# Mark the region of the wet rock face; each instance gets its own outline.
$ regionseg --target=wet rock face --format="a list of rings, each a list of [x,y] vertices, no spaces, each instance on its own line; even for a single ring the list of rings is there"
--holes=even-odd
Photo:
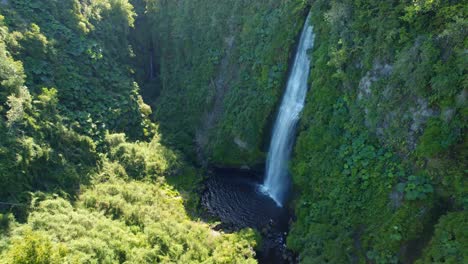
[[[359,85],[358,100],[362,100],[363,98],[367,98],[372,95],[371,87],[373,83],[381,79],[381,78],[389,76],[391,74],[393,70],[393,66],[388,64],[376,64],[372,70],[366,73],[366,74],[360,81]]]
[[[396,139],[406,138],[405,147],[409,152],[416,148],[418,138],[421,134],[425,125],[430,118],[440,114],[438,110],[431,108],[427,100],[415,95],[408,97],[403,96],[399,94],[399,90],[386,80],[384,85],[376,85],[382,80],[393,78],[391,74],[395,74],[393,65],[376,63],[371,70],[366,73],[360,80],[357,93],[357,100],[362,109],[366,126],[383,142],[391,143]],[[442,117],[449,121],[453,115],[454,111],[450,109],[446,109]],[[396,106],[390,107],[386,106],[388,101],[397,101],[402,102]]]
[[[390,203],[391,207],[395,209],[397,209],[401,206],[403,202],[404,195],[403,193],[398,191],[396,187],[395,187],[389,195]]]
[[[224,37],[224,43],[225,51],[221,60],[217,74],[214,80],[212,80],[211,85],[214,91],[214,96],[206,103],[212,106],[205,112],[200,125],[196,132],[195,138],[197,153],[197,157],[200,164],[207,165],[207,146],[210,140],[210,134],[214,128],[218,123],[224,108],[223,104],[225,96],[230,89],[232,85],[231,81],[238,72],[232,69],[237,67],[230,64],[233,49],[235,48],[235,37],[231,35]],[[234,30],[231,25],[229,34],[232,34]],[[231,16],[230,21],[233,20]]]
[[[238,137],[237,136],[234,140],[234,142],[239,148],[244,149],[248,149],[248,144],[244,141]]]
[[[262,230],[262,235],[263,241],[261,250],[258,253],[258,258],[260,263],[270,264],[289,264],[298,263],[296,255],[286,247],[286,242],[287,232],[278,232],[275,227],[275,224],[272,220],[269,225]]]
[[[409,109],[409,113],[411,114],[412,120],[410,127],[410,130],[408,138],[409,148],[412,150],[416,149],[417,137],[418,134],[422,133],[422,128],[429,118],[438,114],[435,110],[428,107],[427,100],[421,99],[423,98],[418,98],[415,105]]]

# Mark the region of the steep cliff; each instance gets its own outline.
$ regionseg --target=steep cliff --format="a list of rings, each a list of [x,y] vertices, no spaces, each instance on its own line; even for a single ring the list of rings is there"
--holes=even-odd
[[[277,1],[198,1],[148,1],[145,11],[140,18],[145,25],[137,34],[141,44],[151,38],[155,47],[146,46],[146,55],[154,48],[156,54],[160,55],[157,59],[158,70],[155,79],[148,78],[153,74],[148,71],[142,79],[144,93],[148,94],[147,101],[151,102],[155,109],[155,117],[167,142],[181,149],[195,161],[198,156],[198,162],[213,165],[239,167],[243,165],[254,165],[263,162],[265,149],[264,138],[269,136],[269,122],[281,97],[287,75],[288,64],[295,41],[305,17],[305,2],[297,0]],[[150,59],[140,62],[140,68],[150,69]]]
[[[297,217],[288,240],[288,245],[299,252],[302,263],[411,263],[419,258],[422,263],[442,262],[457,263],[467,259],[461,245],[466,245],[466,232],[456,228],[467,224],[467,184],[466,180],[467,150],[466,139],[467,109],[466,64],[467,4],[460,1],[312,1],[313,22],[317,36],[310,79],[311,85],[296,147],[292,170],[297,193],[295,207]]]
[[[131,263],[175,262],[180,263],[255,263],[256,232],[248,229],[230,234],[216,231],[192,214],[198,210],[199,188],[203,172],[193,166],[245,167],[263,164],[271,127],[283,91],[298,33],[310,8],[316,37],[314,49],[309,52],[312,58],[309,90],[290,167],[294,187],[292,204],[295,214],[286,245],[296,252],[300,263],[465,263],[467,258],[467,135],[467,23],[468,4],[464,1],[421,0],[383,1],[361,0],[218,0],[1,0],[0,6],[0,263],[126,262]]]

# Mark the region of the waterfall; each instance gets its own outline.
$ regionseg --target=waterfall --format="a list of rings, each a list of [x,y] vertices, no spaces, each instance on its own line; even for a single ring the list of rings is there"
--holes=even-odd
[[[266,177],[262,186],[262,191],[269,195],[277,204],[278,206],[282,206],[290,184],[288,167],[294,141],[296,125],[299,119],[299,116],[304,106],[307,89],[307,83],[310,67],[310,60],[308,56],[307,51],[313,47],[314,37],[313,28],[310,24],[310,13],[309,13],[302,32],[292,68],[274,127],[266,165]]]

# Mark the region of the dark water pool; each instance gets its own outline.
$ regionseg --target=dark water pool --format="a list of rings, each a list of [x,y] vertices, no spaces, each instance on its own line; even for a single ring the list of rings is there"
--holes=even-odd
[[[277,206],[275,202],[261,191],[259,176],[250,172],[231,170],[217,170],[205,183],[206,188],[202,196],[202,203],[210,214],[220,219],[224,226],[223,228],[231,229],[237,229],[247,227],[255,228],[262,234],[263,242],[261,251],[257,252],[259,263],[272,264],[281,264],[292,263],[293,255],[285,248],[285,242],[290,215],[287,209]]]

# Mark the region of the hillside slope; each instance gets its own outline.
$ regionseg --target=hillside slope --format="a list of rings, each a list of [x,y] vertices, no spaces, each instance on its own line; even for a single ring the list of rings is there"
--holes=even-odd
[[[194,217],[198,204],[197,192],[203,174],[185,162],[182,154],[163,145],[155,123],[150,121],[151,108],[143,102],[134,76],[133,61],[134,54],[129,43],[135,15],[133,6],[126,0],[81,1],[75,0],[54,1],[9,0],[0,2],[0,263],[201,263],[256,263],[254,249],[258,239],[255,231],[248,229],[229,234],[212,230],[210,225]]]

